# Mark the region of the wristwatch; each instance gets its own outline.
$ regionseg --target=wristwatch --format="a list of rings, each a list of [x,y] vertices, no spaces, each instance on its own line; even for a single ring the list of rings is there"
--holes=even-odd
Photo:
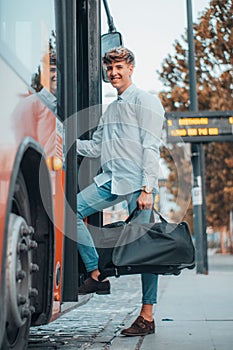
[[[146,186],[143,186],[142,189],[142,191],[148,194],[152,194],[153,190],[153,189]]]

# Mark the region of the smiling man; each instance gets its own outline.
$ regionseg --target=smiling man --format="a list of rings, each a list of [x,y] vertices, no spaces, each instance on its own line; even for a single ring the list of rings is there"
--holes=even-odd
[[[107,63],[106,64],[107,74],[110,81],[113,87],[117,89],[118,95],[118,96],[122,94],[132,83],[131,77],[133,72],[134,66],[134,62],[121,61],[117,61],[120,57],[115,56],[113,57],[113,53],[112,56],[111,56],[113,60],[116,59],[116,60],[116,61],[113,61],[112,60]],[[106,57],[105,60],[106,62]]]
[[[159,152],[160,139],[164,116],[164,110],[158,98],[138,88],[131,82],[135,64],[134,54],[126,48],[121,47],[113,49],[105,54],[103,61],[109,81],[117,91],[117,99],[110,104],[105,112],[101,117],[97,128],[93,135],[91,140],[77,140],[77,154],[87,157],[101,157],[102,172],[93,178],[95,182],[79,193],[77,198],[78,208],[78,248],[86,268],[90,276],[79,289],[80,295],[89,293],[110,294],[110,282],[106,280],[101,282],[97,279],[100,273],[98,269],[98,255],[89,231],[83,220],[88,216],[125,200],[128,204],[129,215],[137,208],[137,215],[135,219],[138,223],[145,223],[149,222],[155,194],[158,188]],[[153,274],[142,274],[142,306],[140,314],[130,328],[122,330],[122,335],[131,336],[147,335],[154,332],[155,326],[153,318],[153,306],[157,301],[157,288],[158,276]]]

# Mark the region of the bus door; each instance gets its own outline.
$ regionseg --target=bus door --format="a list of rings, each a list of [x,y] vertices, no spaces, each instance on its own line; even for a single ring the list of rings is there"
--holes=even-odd
[[[13,0],[6,1],[0,0],[0,66],[1,78],[0,82],[1,96],[0,163],[1,167],[0,184],[0,201],[1,211],[0,226],[3,239],[0,244],[1,252],[1,287],[0,292],[1,302],[6,299],[6,305],[1,313],[0,326],[1,332],[4,336],[4,345],[20,350],[20,343],[30,323],[39,324],[47,322],[51,318],[52,306],[54,312],[59,312],[61,299],[64,217],[64,181],[65,183],[63,144],[64,134],[62,119],[57,113],[57,84],[58,71],[56,47],[56,31],[55,20],[57,16],[55,8],[56,1],[50,0],[23,0],[19,1]],[[24,196],[28,198],[27,215],[33,223],[34,237],[37,247],[33,254],[32,277],[29,284],[16,283],[14,292],[10,285],[6,291],[5,277],[6,257],[3,252],[7,249],[8,237],[7,228],[10,226],[8,220],[12,213],[17,214],[23,213],[22,204]],[[39,205],[43,206],[43,198],[37,203],[35,195],[41,190],[34,183],[33,177],[36,171],[33,165],[38,151],[46,161],[46,166],[49,171],[45,195],[48,199],[49,208],[44,207],[40,210]],[[53,229],[43,224],[43,216],[39,215],[43,211],[48,216],[55,229],[55,237],[53,237]],[[9,298],[10,292],[17,301],[21,295],[22,304],[16,302],[14,308]],[[11,189],[12,179],[16,179],[17,189]],[[19,182],[21,200],[17,200],[17,190]],[[32,307],[24,308],[30,298]]]

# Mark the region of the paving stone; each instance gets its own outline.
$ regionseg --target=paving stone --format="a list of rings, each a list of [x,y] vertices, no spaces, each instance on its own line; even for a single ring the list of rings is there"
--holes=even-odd
[[[37,341],[47,342],[47,346],[53,346],[55,341],[57,344],[57,348],[66,347],[66,342],[69,341],[70,350],[74,346],[78,349],[84,349],[87,345],[89,350],[93,350],[91,346],[99,350],[111,343],[114,338],[118,335],[129,315],[135,312],[140,305],[141,297],[140,276],[124,276],[119,279],[111,278],[112,291],[111,295],[104,296],[93,294],[93,297],[86,304],[74,309],[47,325],[38,327],[32,328],[30,332],[30,340],[28,350],[35,348],[35,336]],[[60,344],[61,339],[63,340],[63,344]]]

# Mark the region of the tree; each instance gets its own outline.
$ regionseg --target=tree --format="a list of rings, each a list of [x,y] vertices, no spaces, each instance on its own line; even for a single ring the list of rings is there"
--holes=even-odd
[[[173,219],[177,222],[184,220],[188,222],[190,227],[191,232],[193,231],[192,216],[192,210],[190,206],[191,198],[191,188],[192,168],[189,153],[188,155],[185,148],[178,145],[176,145],[172,147],[161,147],[161,157],[165,160],[170,171],[167,181],[167,187],[170,192],[173,196],[177,206],[180,209],[173,212]]]
[[[198,104],[199,110],[233,110],[233,15],[233,0],[212,0],[207,8],[194,26],[195,50]],[[207,213],[207,225],[216,226],[223,223],[229,226],[229,214],[232,209],[233,197],[233,143],[216,143],[211,143],[205,144],[206,172],[206,191]],[[180,42],[177,40],[174,45],[175,51],[175,55],[170,55],[164,60],[162,69],[159,73],[160,79],[166,88],[160,94],[161,101],[167,112],[172,111],[186,111],[189,107],[188,54],[188,49],[187,36],[183,35]],[[175,187],[175,181],[169,185],[173,192],[173,187]],[[174,146],[178,151],[181,146],[177,144]],[[162,157],[164,153],[162,150]]]
[[[54,30],[52,30],[51,35],[49,39],[48,46],[48,55],[50,62],[50,64],[56,65],[56,34]],[[41,67],[40,64],[37,68],[37,72],[35,72],[32,76],[31,83],[31,87],[37,92],[41,91],[43,87],[42,83],[41,82]]]

